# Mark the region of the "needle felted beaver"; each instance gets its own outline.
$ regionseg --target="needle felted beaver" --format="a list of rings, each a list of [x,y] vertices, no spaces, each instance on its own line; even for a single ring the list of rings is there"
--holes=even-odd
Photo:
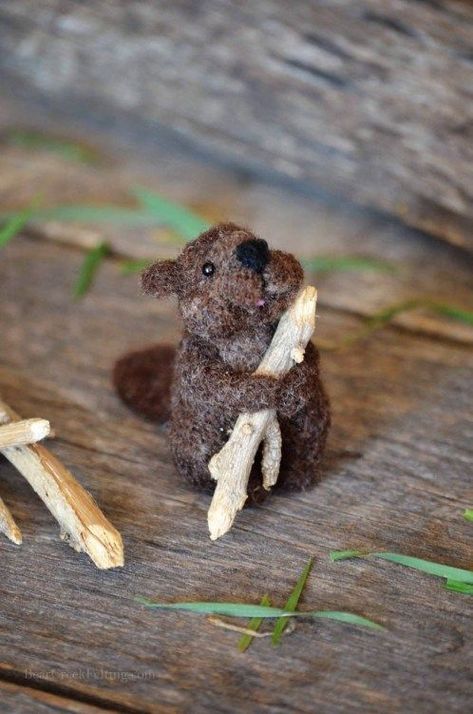
[[[243,228],[230,223],[215,226],[187,245],[177,259],[159,261],[141,274],[144,292],[158,298],[176,293],[185,332],[177,351],[164,344],[124,356],[115,366],[114,381],[117,391],[126,404],[147,418],[162,422],[171,420],[170,440],[175,464],[180,474],[196,488],[212,491],[215,485],[208,468],[209,459],[223,447],[239,414],[270,408],[276,409],[282,435],[282,456],[277,488],[287,490],[307,489],[317,481],[319,461],[323,451],[330,422],[329,404],[319,374],[319,359],[316,347],[309,342],[303,363],[296,365],[281,379],[265,375],[253,375],[270,343],[279,319],[298,293],[304,276],[301,265],[292,255],[268,248],[267,243]],[[260,456],[258,452],[248,486],[248,502],[258,502],[264,498],[260,472]]]

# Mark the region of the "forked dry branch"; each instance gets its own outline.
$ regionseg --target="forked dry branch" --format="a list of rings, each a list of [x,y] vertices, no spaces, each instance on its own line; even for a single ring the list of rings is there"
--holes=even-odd
[[[263,486],[268,490],[276,483],[279,471],[281,455],[281,434],[275,410],[269,409],[251,413],[243,413],[238,417],[229,439],[221,451],[214,455],[209,464],[209,469],[213,479],[217,481],[215,492],[208,513],[208,523],[211,539],[215,540],[225,534],[231,527],[238,511],[242,509],[247,497],[247,486],[253,462],[260,443],[264,440],[262,462]],[[315,287],[307,286],[299,294],[294,302],[282,316],[270,345],[255,373],[276,376],[284,375],[294,364],[303,362],[305,349],[315,328],[315,320],[317,293]]]
[[[49,434],[49,422],[41,419],[22,420],[5,402],[0,399],[0,451],[26,479],[42,500],[60,525],[61,535],[75,550],[86,552],[98,568],[105,569],[124,565],[123,545],[121,535],[104,516],[91,496],[75,479],[68,469],[49,451],[43,446],[34,442]],[[6,506],[0,501],[0,529],[14,542],[21,543],[21,534]]]

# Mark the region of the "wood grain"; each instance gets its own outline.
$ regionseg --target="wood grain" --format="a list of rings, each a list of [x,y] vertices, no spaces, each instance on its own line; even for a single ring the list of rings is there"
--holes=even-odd
[[[70,0],[37,4],[34,0],[3,0],[0,9],[0,68],[4,93],[36,99],[36,107],[86,126],[95,125],[153,146],[157,141],[190,144],[200,151],[248,170],[275,174],[293,181],[305,181],[348,199],[393,214],[409,224],[472,250],[471,227],[473,214],[471,145],[472,81],[472,4],[453,0],[434,1],[342,0],[336,3],[300,0],[289,4],[275,0],[264,0],[246,7],[233,2],[179,0],[171,4],[148,1],[109,4],[104,0],[86,5]]]
[[[159,151],[155,165],[153,157],[121,151],[104,152],[104,164],[93,168],[72,163],[45,151],[31,152],[4,145],[0,155],[0,200],[5,210],[23,208],[40,194],[44,206],[67,204],[133,205],[129,189],[135,185],[145,185],[171,199],[193,208],[210,221],[230,220],[250,226],[276,248],[293,250],[298,256],[309,258],[320,255],[361,255],[388,261],[395,270],[390,274],[373,271],[339,272],[328,274],[307,272],[307,279],[319,286],[321,304],[366,317],[390,304],[417,297],[428,297],[473,310],[471,282],[473,260],[462,252],[450,250],[415,231],[411,231],[383,218],[338,202],[332,204],[259,181],[242,181],[240,176],[194,159],[183,153]],[[102,224],[64,223],[57,225],[53,233],[38,223],[28,229],[30,235],[82,248],[106,239],[117,257],[157,259],[176,256],[179,246],[169,240],[169,232],[163,229]],[[395,323],[414,332],[442,336],[469,344],[473,342],[471,327],[418,310],[397,316]],[[0,129],[11,127],[25,115],[24,105],[8,111],[9,103],[0,104]],[[70,292],[78,272],[69,268],[66,272]],[[138,288],[135,276],[124,278],[138,294]]]
[[[112,707],[142,711],[299,712],[328,711],[467,711],[472,694],[473,630],[467,598],[444,591],[436,580],[384,563],[329,563],[328,550],[346,547],[391,549],[471,568],[473,530],[462,518],[462,510],[473,502],[471,449],[473,381],[472,348],[391,328],[344,353],[325,355],[322,366],[334,408],[334,425],[324,480],[316,490],[294,497],[272,496],[261,509],[244,511],[227,539],[210,544],[205,527],[209,497],[186,490],[174,473],[164,431],[133,417],[114,397],[108,377],[114,358],[130,347],[155,340],[177,339],[175,309],[139,297],[133,283],[120,276],[112,260],[106,263],[93,290],[80,304],[70,300],[70,276],[82,260],[76,249],[22,238],[5,247],[0,264],[2,292],[2,362],[0,388],[6,399],[26,417],[40,413],[54,423],[58,436],[50,448],[71,466],[124,535],[129,563],[121,572],[100,573],[58,546],[49,516],[7,463],[1,463],[2,492],[24,527],[25,542],[21,553],[1,542],[2,574],[0,593],[4,634],[0,643],[0,667],[13,667],[18,674],[51,672],[49,686],[68,686],[68,696],[100,698]],[[301,622],[278,650],[262,639],[243,656],[236,648],[237,635],[215,628],[201,618],[145,610],[132,599],[139,593],[170,601],[180,599],[234,599],[256,603],[266,591],[278,605],[283,603],[309,554],[316,557],[315,569],[300,606],[349,609],[384,623],[388,629],[382,635],[328,623]],[[358,326],[357,318],[322,306],[318,335],[332,338]],[[19,587],[30,596],[17,598]]]
[[[119,256],[156,258],[175,254],[177,247],[162,242],[162,232],[103,226],[83,226],[108,240],[115,252],[99,272],[90,293],[79,302],[72,300],[72,287],[83,259],[83,240],[68,225],[68,232],[59,227],[53,241],[40,227],[13,240],[0,254],[0,393],[26,418],[41,415],[53,422],[58,436],[49,446],[70,467],[123,534],[129,561],[122,571],[101,573],[56,540],[56,524],[32,491],[5,460],[0,462],[0,491],[25,534],[22,549],[0,542],[0,694],[5,710],[21,714],[40,711],[197,712],[364,712],[466,712],[472,707],[473,632],[469,598],[445,591],[437,580],[382,562],[329,563],[328,550],[343,547],[389,549],[472,568],[473,527],[462,519],[462,510],[472,506],[473,361],[471,328],[417,312],[400,317],[393,326],[343,352],[322,354],[322,368],[335,412],[323,482],[313,491],[290,498],[273,494],[259,510],[244,510],[227,540],[209,543],[206,526],[207,496],[190,491],[176,479],[164,430],[135,417],[117,401],[110,383],[111,365],[124,351],[158,341],[177,342],[180,333],[175,305],[142,298],[135,278],[120,275]],[[205,164],[183,152],[160,149],[153,157],[111,150],[93,170],[42,151],[30,152],[3,145],[0,154],[0,208],[21,207],[41,190],[46,206],[62,202],[126,202],[128,186],[141,183],[195,208],[210,219],[231,218],[256,228],[272,245],[301,255],[354,253],[389,259],[399,268],[395,275],[363,272],[311,276],[319,290],[319,318],[316,335],[325,340],[337,339],[360,327],[360,318],[387,304],[422,294],[469,307],[473,304],[471,269],[465,255],[384,219],[338,202],[330,204]],[[388,630],[379,634],[326,622],[301,622],[276,650],[267,639],[257,640],[244,655],[237,651],[238,636],[190,615],[149,612],[133,600],[137,594],[163,599],[223,599],[257,603],[267,591],[275,605],[283,605],[309,555],[317,559],[300,607],[345,608],[383,622]],[[0,103],[0,128],[18,124],[28,116]]]
[[[106,710],[100,706],[92,705],[52,693],[31,687],[23,686],[5,681],[0,681],[0,693],[2,701],[2,707],[4,712],[20,712],[23,714],[48,714],[51,712],[66,712],[72,714],[103,714],[104,711],[113,711],[106,702]]]

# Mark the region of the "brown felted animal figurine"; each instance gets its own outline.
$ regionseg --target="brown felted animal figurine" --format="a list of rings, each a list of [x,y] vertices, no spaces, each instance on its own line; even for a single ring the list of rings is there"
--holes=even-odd
[[[146,293],[158,298],[176,293],[185,334],[177,350],[163,344],[125,356],[115,365],[114,382],[120,396],[132,409],[148,418],[163,422],[171,418],[170,439],[175,464],[182,477],[196,488],[212,491],[215,485],[208,468],[210,458],[223,447],[239,413],[276,408],[282,434],[282,457],[277,489],[302,490],[315,484],[330,422],[329,404],[319,376],[319,356],[315,346],[309,342],[303,363],[296,365],[282,378],[253,374],[270,343],[279,319],[294,299],[301,286],[303,273],[300,263],[292,255],[276,250],[269,250],[267,243],[245,229],[230,223],[214,226],[187,245],[177,259],[157,262],[142,273],[142,286]],[[248,502],[261,501],[264,497],[259,468],[260,456],[258,451],[248,487]]]

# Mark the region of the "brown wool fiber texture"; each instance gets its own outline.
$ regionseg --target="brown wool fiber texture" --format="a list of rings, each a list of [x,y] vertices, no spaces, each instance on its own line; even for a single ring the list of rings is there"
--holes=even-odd
[[[179,474],[194,487],[211,492],[215,486],[208,468],[210,458],[223,447],[240,413],[276,408],[282,434],[282,460],[276,489],[291,491],[309,488],[317,482],[319,462],[324,448],[330,423],[329,403],[319,375],[319,354],[313,343],[309,343],[302,363],[296,365],[282,378],[253,374],[269,345],[281,316],[295,298],[302,284],[303,269],[294,256],[277,250],[269,250],[267,243],[243,228],[229,223],[215,226],[187,245],[177,259],[157,262],[141,274],[144,292],[157,298],[176,294],[184,327],[184,335],[177,349],[167,345],[158,345],[126,355],[117,362],[114,372],[114,384],[123,401],[135,411],[150,419],[163,423],[170,418],[170,438],[173,457]],[[258,452],[248,486],[248,503],[263,501],[265,493],[261,483],[260,456]]]

